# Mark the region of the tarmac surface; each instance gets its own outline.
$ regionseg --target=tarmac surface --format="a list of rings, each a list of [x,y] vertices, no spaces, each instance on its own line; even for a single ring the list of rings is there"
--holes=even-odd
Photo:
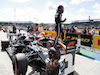
[[[75,55],[75,70],[74,75],[100,75],[100,61],[91,59],[87,57],[76,54]],[[8,55],[5,51],[1,51],[1,42],[0,45],[0,75],[15,75],[13,74],[12,63]],[[2,31],[0,31],[0,41],[3,39],[7,39],[7,33],[5,33]],[[28,70],[26,74],[27,75],[31,75],[31,74],[32,70],[32,68],[28,66]],[[90,50],[90,48],[84,46],[82,47],[88,50]],[[100,51],[99,50],[95,50],[95,52],[99,53]],[[39,75],[39,73],[34,73],[36,74],[32,74],[33,75]],[[21,33],[27,33],[25,31],[21,31]]]

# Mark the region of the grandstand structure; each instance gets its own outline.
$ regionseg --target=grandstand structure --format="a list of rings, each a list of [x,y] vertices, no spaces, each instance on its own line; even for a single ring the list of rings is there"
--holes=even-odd
[[[68,25],[74,25],[75,27],[75,25],[79,27],[85,27],[85,26],[90,28],[91,27],[93,26],[96,27],[100,26],[100,19],[89,19],[91,18],[84,20],[78,20],[74,21]]]
[[[11,24],[14,24],[18,26],[25,26],[33,24],[33,22],[29,21],[0,21],[0,26],[7,26]]]

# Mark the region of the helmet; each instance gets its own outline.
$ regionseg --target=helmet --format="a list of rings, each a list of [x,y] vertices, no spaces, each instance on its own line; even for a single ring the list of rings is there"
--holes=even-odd
[[[57,11],[59,13],[63,13],[64,11],[64,7],[61,5],[59,5]]]

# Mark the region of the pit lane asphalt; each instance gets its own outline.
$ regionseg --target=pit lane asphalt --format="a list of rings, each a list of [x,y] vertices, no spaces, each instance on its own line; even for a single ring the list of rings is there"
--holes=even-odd
[[[83,56],[81,56],[76,54],[75,57],[75,71],[74,75],[100,75],[100,62],[99,61],[95,61],[91,59],[87,58]],[[8,55],[5,51],[1,51],[1,42],[0,45],[0,75],[15,75],[13,74],[12,63]],[[7,33],[5,33],[2,31],[0,31],[0,41],[3,39],[7,39]],[[30,73],[32,72],[32,68],[28,66],[28,70],[26,74],[27,75],[31,75]],[[31,74],[33,75],[39,75],[39,73],[35,73],[35,74]],[[25,31],[21,31],[21,33],[27,33]],[[85,48],[87,48],[86,46]]]

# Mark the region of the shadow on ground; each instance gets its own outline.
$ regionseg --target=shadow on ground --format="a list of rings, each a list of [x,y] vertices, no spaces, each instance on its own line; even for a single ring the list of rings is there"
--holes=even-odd
[[[43,72],[40,74],[39,72],[35,72],[35,74],[33,71],[31,72],[27,75],[45,75],[45,72]],[[71,75],[80,75],[75,71],[74,70],[74,74],[68,74]]]
[[[80,75],[75,71],[74,71],[74,75]]]

